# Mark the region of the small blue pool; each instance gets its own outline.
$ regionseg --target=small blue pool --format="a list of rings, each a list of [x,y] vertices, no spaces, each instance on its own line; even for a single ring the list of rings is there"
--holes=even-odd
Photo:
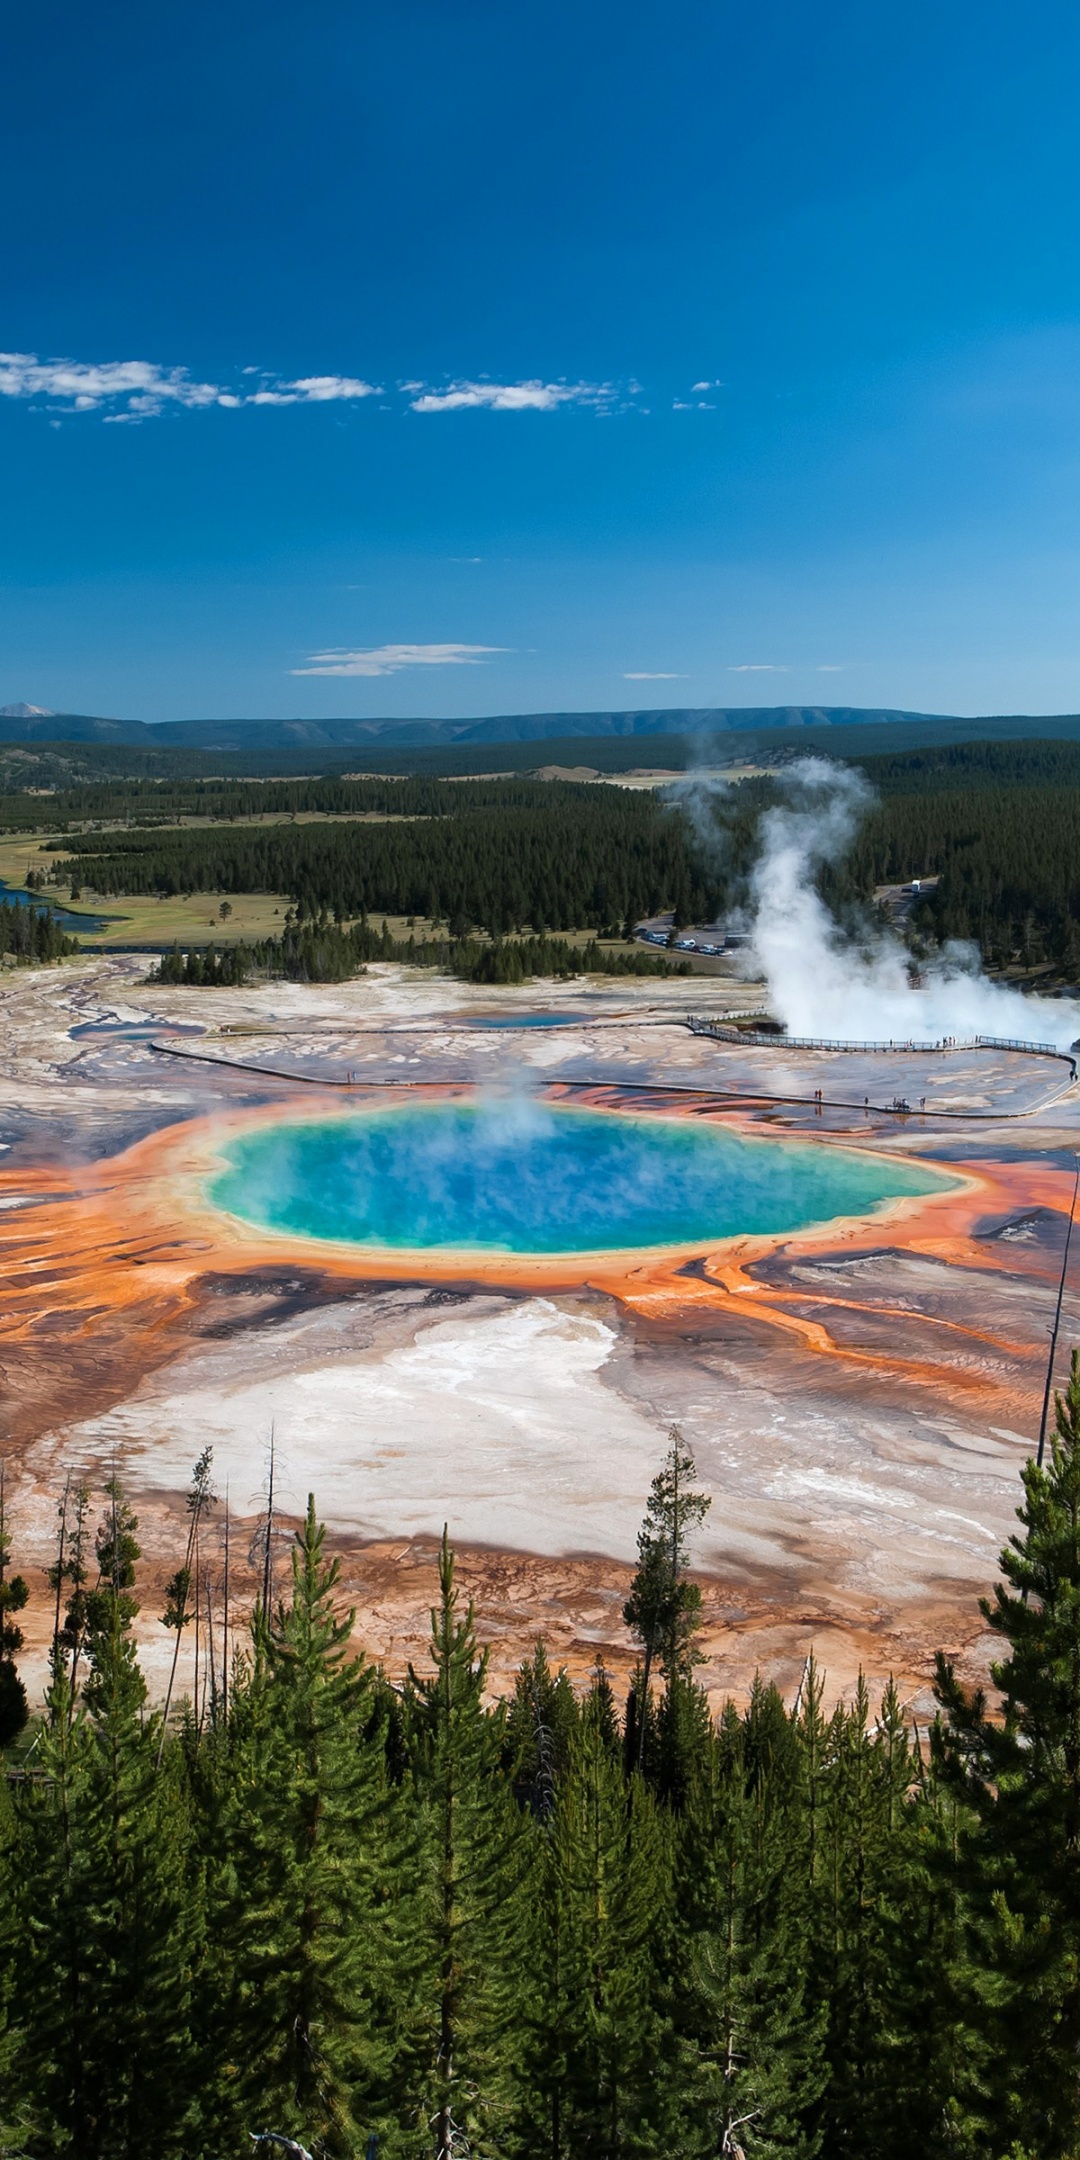
[[[468,1023],[472,1028],[488,1030],[537,1029],[558,1028],[587,1024],[586,1016],[573,1016],[543,1013],[532,1013],[515,1016],[500,1015],[477,1017]]]

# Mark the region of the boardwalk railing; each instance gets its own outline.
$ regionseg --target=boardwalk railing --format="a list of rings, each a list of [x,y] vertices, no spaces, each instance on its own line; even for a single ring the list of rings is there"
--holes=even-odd
[[[691,1032],[724,1041],[752,1046],[803,1051],[863,1053],[940,1054],[978,1050],[1008,1051],[1053,1057],[1069,1064],[1073,1079],[1077,1073],[1077,1058],[1068,1050],[1063,1050],[1052,1044],[1013,1038],[999,1038],[981,1034],[963,1038],[947,1036],[936,1040],[899,1039],[879,1040],[849,1040],[797,1037],[770,1031],[745,1029],[726,1022],[687,1014],[687,1024]]]

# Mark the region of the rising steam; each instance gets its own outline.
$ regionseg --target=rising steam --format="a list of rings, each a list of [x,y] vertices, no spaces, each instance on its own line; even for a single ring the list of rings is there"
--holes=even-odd
[[[792,1034],[850,1041],[968,1039],[979,1034],[1035,1040],[1066,1049],[1080,1033],[1080,1008],[1073,1000],[1042,998],[994,984],[984,975],[975,946],[952,942],[912,980],[910,956],[895,932],[877,929],[856,941],[836,923],[815,889],[814,876],[822,864],[842,858],[873,795],[861,772],[809,757],[789,768],[787,802],[768,811],[762,821],[762,849],[751,876],[753,958],[768,983],[771,1008]]]

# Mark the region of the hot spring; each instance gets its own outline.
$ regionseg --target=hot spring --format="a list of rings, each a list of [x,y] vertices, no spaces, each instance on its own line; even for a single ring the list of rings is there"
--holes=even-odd
[[[539,1255],[652,1249],[714,1242],[735,1235],[776,1235],[845,1216],[862,1216],[886,1201],[947,1190],[953,1180],[919,1165],[815,1143],[747,1137],[711,1122],[541,1105],[432,1101],[312,1120],[264,1124],[225,1148],[226,1169],[208,1186],[211,1203],[250,1224],[293,1236],[380,1249]]]

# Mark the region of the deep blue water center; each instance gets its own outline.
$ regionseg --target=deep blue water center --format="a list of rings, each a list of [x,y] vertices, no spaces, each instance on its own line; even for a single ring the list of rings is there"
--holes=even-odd
[[[525,1104],[431,1102],[308,1121],[263,1125],[226,1148],[227,1169],[209,1186],[213,1204],[252,1224],[305,1237],[382,1248],[545,1254],[681,1246],[741,1234],[771,1234],[866,1211],[889,1198],[941,1190],[952,1181],[918,1165],[811,1143],[746,1137],[713,1123]]]

